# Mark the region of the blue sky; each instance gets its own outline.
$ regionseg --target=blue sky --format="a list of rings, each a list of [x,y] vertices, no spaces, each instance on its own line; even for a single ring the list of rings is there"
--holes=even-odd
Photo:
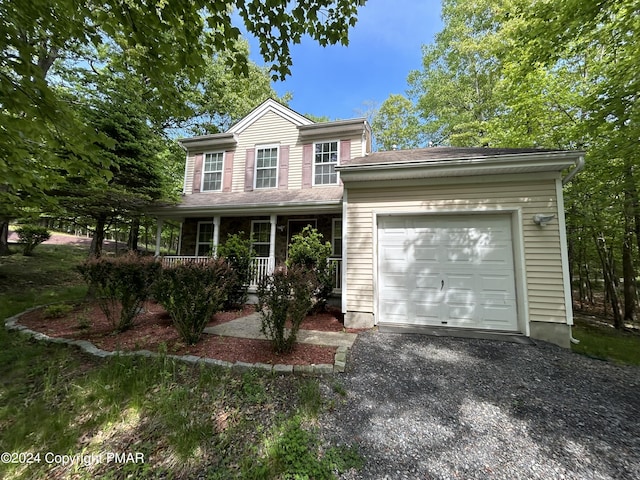
[[[442,29],[440,0],[368,0],[365,6],[359,9],[358,22],[350,32],[350,43],[347,47],[337,45],[324,48],[308,38],[292,48],[292,74],[283,82],[273,83],[279,95],[289,92],[294,94],[289,106],[300,113],[327,116],[332,120],[360,117],[370,101],[379,105],[391,94],[404,93],[407,88],[407,76],[410,71],[421,68],[421,46],[432,42],[436,33]],[[255,42],[250,40],[252,61],[260,65],[264,64]]]

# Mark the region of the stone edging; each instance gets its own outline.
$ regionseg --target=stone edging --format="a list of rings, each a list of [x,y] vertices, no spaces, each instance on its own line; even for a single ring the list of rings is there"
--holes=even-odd
[[[346,364],[347,347],[342,346],[338,347],[335,355],[334,364],[298,365],[251,363],[237,361],[233,363],[221,360],[191,355],[179,355],[161,354],[147,350],[127,351],[107,351],[99,349],[91,342],[84,340],[73,340],[57,337],[51,337],[40,332],[34,331],[18,323],[19,318],[26,313],[42,308],[44,306],[36,306],[6,319],[4,323],[7,330],[13,330],[29,335],[36,340],[59,344],[65,344],[79,347],[87,353],[102,358],[117,356],[128,356],[137,355],[147,357],[163,357],[190,363],[201,363],[236,369],[245,370],[257,368],[275,373],[298,373],[318,375],[345,372]]]

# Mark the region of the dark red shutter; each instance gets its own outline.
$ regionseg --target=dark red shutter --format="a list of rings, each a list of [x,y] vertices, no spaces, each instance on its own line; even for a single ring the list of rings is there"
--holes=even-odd
[[[302,188],[312,188],[313,168],[313,144],[304,144],[303,147],[302,174]]]
[[[233,167],[234,155],[234,151],[226,151],[224,155],[223,178],[223,192],[231,192],[232,188]]]
[[[245,177],[245,191],[252,191],[254,184],[255,158],[255,148],[246,149]]]
[[[288,189],[289,165],[289,159],[290,147],[287,145],[281,145],[279,151],[280,156],[279,161],[278,186],[279,189]]]
[[[194,162],[193,188],[193,193],[199,193],[201,189],[202,178],[203,160],[203,154],[201,153],[195,155]]]

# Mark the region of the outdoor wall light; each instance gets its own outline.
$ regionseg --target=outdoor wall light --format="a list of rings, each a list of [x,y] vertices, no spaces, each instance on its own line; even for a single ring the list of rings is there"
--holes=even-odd
[[[533,222],[538,225],[540,226],[544,226],[548,224],[549,222],[555,218],[555,215],[535,214],[533,217]]]
[[[279,232],[283,232],[286,227],[285,225],[278,225],[277,228]]]

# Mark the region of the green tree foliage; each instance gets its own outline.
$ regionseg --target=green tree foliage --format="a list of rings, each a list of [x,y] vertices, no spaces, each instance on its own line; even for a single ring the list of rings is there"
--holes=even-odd
[[[34,0],[26,2],[0,2],[0,99],[0,179],[0,251],[6,248],[7,221],[30,210],[38,210],[52,200],[43,191],[60,181],[61,171],[78,176],[111,176],[111,166],[95,159],[93,145],[102,141],[92,128],[76,115],[74,104],[63,93],[67,86],[60,75],[52,75],[52,67],[74,68],[78,77],[90,76],[92,71],[104,61],[105,50],[120,58],[114,70],[133,74],[144,81],[148,101],[157,105],[156,114],[185,105],[183,91],[186,84],[195,85],[205,74],[209,60],[219,52],[224,52],[224,63],[235,73],[250,73],[246,47],[240,40],[241,31],[233,22],[238,17],[248,32],[258,38],[261,53],[274,77],[283,78],[289,73],[291,64],[290,45],[300,42],[303,35],[309,35],[323,45],[348,42],[348,29],[356,23],[357,9],[365,0],[315,0],[293,3],[281,0],[182,1],[174,0],[135,2],[108,0],[99,3],[73,0]]]
[[[407,98],[401,95],[393,94],[386,99],[374,116],[371,127],[379,149],[385,150],[418,148],[424,146],[425,142],[425,137],[421,123],[413,103]]]
[[[34,225],[22,225],[15,230],[23,247],[23,255],[28,256],[32,255],[34,249],[38,245],[46,241],[50,238],[51,234],[45,227]]]
[[[78,104],[78,116],[98,133],[103,141],[94,144],[93,160],[109,167],[109,176],[97,176],[62,172],[61,179],[56,188],[46,190],[56,201],[58,215],[65,215],[74,220],[85,219],[87,224],[96,225],[90,255],[100,257],[105,228],[116,220],[127,222],[138,218],[143,210],[158,201],[169,201],[176,190],[170,175],[173,171],[166,166],[181,162],[182,157],[175,149],[173,158],[168,153],[170,147],[159,131],[153,127],[144,100],[139,96],[140,86],[135,77],[98,74],[91,84],[99,87],[93,95],[88,93],[78,99],[85,104]]]

